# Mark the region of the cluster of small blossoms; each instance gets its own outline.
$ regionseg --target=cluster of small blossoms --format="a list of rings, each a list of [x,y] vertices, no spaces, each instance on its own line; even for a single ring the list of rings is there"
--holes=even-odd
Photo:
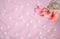
[[[55,20],[57,16],[55,12],[52,10],[40,7],[38,4],[34,9],[35,14],[36,13],[39,13],[40,16],[46,17],[51,20]]]

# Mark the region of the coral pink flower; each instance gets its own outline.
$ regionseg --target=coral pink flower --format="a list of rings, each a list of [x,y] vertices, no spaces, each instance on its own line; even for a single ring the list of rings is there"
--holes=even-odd
[[[34,8],[35,12],[39,13],[40,16],[45,16],[49,18],[51,20],[55,20],[56,19],[56,15],[55,12],[45,8],[41,8],[40,6],[36,6],[38,7]]]

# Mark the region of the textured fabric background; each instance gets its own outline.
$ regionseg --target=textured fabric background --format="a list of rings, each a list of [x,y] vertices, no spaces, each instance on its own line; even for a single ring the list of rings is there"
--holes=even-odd
[[[58,16],[58,18],[56,21],[52,21],[46,18],[38,16],[40,15],[36,13],[35,13],[33,9],[35,8],[36,4],[40,4],[43,8],[44,7],[48,4],[50,0],[39,0],[41,1],[35,0],[0,0],[0,39],[60,39],[60,19]],[[60,12],[58,12],[56,13],[60,13]]]

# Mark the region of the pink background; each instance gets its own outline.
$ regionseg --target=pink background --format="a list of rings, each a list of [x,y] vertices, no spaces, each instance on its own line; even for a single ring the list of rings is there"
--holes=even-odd
[[[0,39],[60,39],[60,19],[58,16],[57,20],[53,21],[50,20],[46,18],[38,16],[40,15],[36,13],[35,13],[33,9],[34,9],[37,4],[42,5],[40,6],[45,7],[47,4],[48,6],[48,4],[50,0],[39,0],[41,1],[35,0],[0,0]],[[60,11],[56,12],[57,13],[60,13],[58,12]],[[59,14],[57,14],[57,15],[58,15]]]

